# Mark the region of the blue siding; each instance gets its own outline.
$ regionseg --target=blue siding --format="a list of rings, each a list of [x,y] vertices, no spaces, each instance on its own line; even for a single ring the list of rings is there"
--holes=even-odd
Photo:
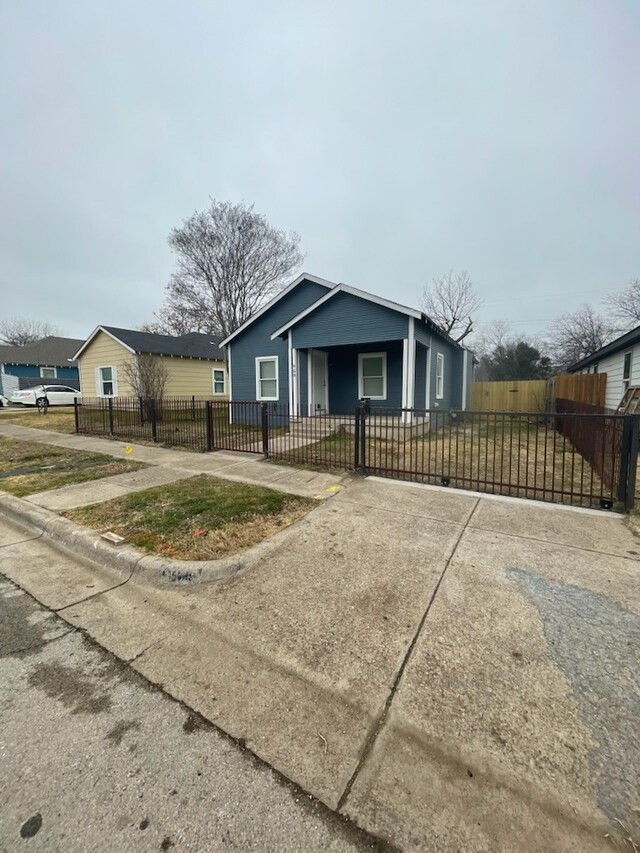
[[[293,346],[297,348],[313,348],[324,349],[333,346],[380,342],[406,338],[408,334],[408,317],[398,312],[349,294],[341,292],[316,309],[293,328]]]
[[[370,344],[340,347],[328,350],[329,374],[329,410],[331,414],[350,414],[354,412],[358,402],[358,354],[365,352],[387,352],[387,400],[371,401],[374,407],[400,407],[402,403],[402,341],[385,344]]]
[[[430,346],[431,342],[431,333],[426,325],[423,321],[415,320],[415,337],[417,341],[425,346]]]
[[[298,350],[299,394],[299,410],[301,415],[306,415],[308,411],[308,354],[306,350]]]
[[[419,343],[417,343],[416,348],[415,392],[414,408],[421,409],[426,408],[426,370],[427,348]]]
[[[278,339],[272,341],[270,337],[273,332],[318,299],[327,292],[327,288],[310,281],[304,281],[274,305],[229,344],[231,352],[232,392],[234,400],[256,400],[255,357],[277,355],[279,359],[279,401],[288,402],[288,345],[286,340]]]
[[[446,409],[459,407],[461,403],[462,371],[461,350],[433,334],[432,339],[431,366],[431,400],[430,407]],[[444,367],[444,376],[443,399],[436,399],[436,375],[437,353],[441,353],[445,356]]]
[[[7,374],[19,377],[36,378],[40,378],[40,366],[36,365],[20,364],[6,364],[3,371]],[[77,367],[67,366],[56,367],[57,373],[57,381],[64,383],[65,380],[79,380],[79,372]],[[54,380],[48,379],[48,383]]]

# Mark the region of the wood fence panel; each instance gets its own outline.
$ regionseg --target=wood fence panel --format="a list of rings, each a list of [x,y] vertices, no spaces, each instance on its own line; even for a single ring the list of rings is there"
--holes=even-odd
[[[482,381],[473,383],[471,393],[471,409],[478,411],[532,412],[545,412],[548,407],[548,380],[515,380],[513,381]]]
[[[554,385],[554,399],[563,399],[605,408],[607,373],[603,374],[567,374],[556,376],[553,381]]]

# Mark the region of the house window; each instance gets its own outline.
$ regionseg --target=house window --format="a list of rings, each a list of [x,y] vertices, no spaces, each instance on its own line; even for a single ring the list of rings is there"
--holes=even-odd
[[[103,397],[117,396],[117,387],[116,368],[112,366],[97,367],[97,379],[96,386],[98,396]]]
[[[443,399],[444,395],[444,354],[438,352],[436,359],[436,399]]]
[[[624,354],[623,371],[623,393],[626,393],[629,387],[631,378],[632,362],[632,351],[629,351]]]
[[[278,401],[279,397],[278,364],[278,356],[271,357],[262,357],[256,358],[256,398],[260,401]]]
[[[385,400],[387,396],[387,353],[364,353],[358,355],[359,370],[358,375],[358,392],[359,398],[367,398],[375,400]]]
[[[57,379],[57,369],[54,367],[40,367],[40,377],[44,379]]]
[[[225,373],[224,369],[213,368],[212,372],[213,394],[216,395],[225,395]]]

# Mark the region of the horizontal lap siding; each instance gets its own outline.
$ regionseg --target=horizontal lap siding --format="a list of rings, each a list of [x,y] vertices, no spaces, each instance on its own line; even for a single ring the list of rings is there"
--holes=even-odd
[[[256,381],[255,358],[266,356],[278,356],[279,390],[279,401],[288,402],[288,344],[286,339],[271,340],[271,334],[326,293],[327,288],[310,281],[304,281],[255,321],[229,345],[231,353],[232,389],[233,400],[256,400]]]
[[[418,342],[427,347],[431,345],[431,333],[427,327],[426,324],[421,321],[416,320],[414,330],[415,328],[415,337]]]
[[[166,368],[168,373],[168,379],[165,389],[166,396],[185,397],[197,396],[202,397],[213,397],[212,368],[225,370],[225,395],[221,396],[216,395],[216,399],[225,399],[228,395],[228,381],[226,368],[223,362],[218,362],[184,358],[156,357]]]
[[[415,389],[414,407],[420,409],[426,408],[426,371],[427,347],[426,347],[417,342],[416,349]]]
[[[610,409],[616,409],[622,400],[624,391],[623,384],[624,353],[632,350],[631,385],[640,385],[640,343],[628,349],[604,358],[598,362],[598,373],[607,375],[606,394],[606,407]]]
[[[80,388],[83,396],[90,398],[98,396],[96,385],[96,368],[106,366],[116,367],[117,373],[117,388],[119,396],[134,396],[133,387],[127,382],[124,372],[124,365],[131,362],[132,354],[121,345],[101,331],[96,336],[79,358],[80,378]]]
[[[401,313],[353,295],[341,292],[330,299],[293,327],[293,346],[297,348],[314,348],[325,349],[334,346],[381,342],[406,338],[408,334],[408,317]]]
[[[329,409],[332,414],[350,414],[354,412],[358,402],[358,354],[366,352],[387,352],[387,400],[372,400],[373,407],[400,407],[402,403],[402,343],[399,341],[383,345],[379,344],[358,345],[328,350],[329,375]]]
[[[437,408],[448,408],[459,407],[461,403],[462,352],[434,334],[432,339],[431,366],[431,396],[430,407]],[[438,352],[445,356],[444,369],[443,398],[436,399],[436,384],[437,356]]]

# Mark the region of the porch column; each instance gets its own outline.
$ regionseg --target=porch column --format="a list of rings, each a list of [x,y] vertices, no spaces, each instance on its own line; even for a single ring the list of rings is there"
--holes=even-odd
[[[289,402],[289,409],[290,417],[297,417],[299,413],[298,410],[298,401],[299,397],[298,390],[298,363],[297,350],[293,348],[292,339],[292,330],[288,331],[288,368]]]
[[[413,317],[410,317],[408,323],[408,337],[403,340],[403,370],[402,393],[402,405],[403,409],[412,409],[415,405],[415,380],[416,358],[415,321]],[[409,424],[412,422],[412,412],[403,412],[402,422]]]

